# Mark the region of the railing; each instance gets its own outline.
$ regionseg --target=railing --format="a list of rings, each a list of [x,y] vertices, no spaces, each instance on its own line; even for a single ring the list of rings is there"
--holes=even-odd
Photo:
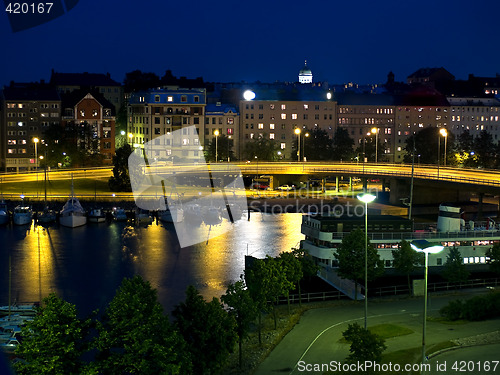
[[[406,240],[425,239],[440,240],[451,239],[455,240],[459,239],[488,238],[493,238],[500,237],[500,231],[495,229],[493,230],[472,230],[456,232],[386,232],[368,233],[368,238],[371,240],[397,240],[395,241]],[[336,239],[341,240],[349,234],[348,232],[337,233],[332,233],[332,239]]]

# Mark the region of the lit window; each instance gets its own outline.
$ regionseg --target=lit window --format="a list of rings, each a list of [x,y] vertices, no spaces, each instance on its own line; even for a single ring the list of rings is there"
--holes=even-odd
[[[168,96],[167,98],[167,102],[173,102],[173,96]]]
[[[281,119],[284,120],[286,119],[286,114],[284,113],[281,114]]]
[[[286,143],[281,143],[281,147],[280,145],[281,149],[285,149],[286,147]]]
[[[297,114],[292,114],[292,119],[296,120],[298,116]]]
[[[304,108],[306,111],[309,107],[308,104],[304,104]]]
[[[263,123],[259,123],[258,125],[258,129],[263,129],[264,128],[264,124]]]
[[[275,134],[274,133],[270,133],[270,139],[275,139]]]
[[[286,109],[286,105],[284,104],[282,104],[281,107],[282,110],[285,110]]]
[[[275,126],[276,125],[272,123],[271,125],[270,123],[270,129],[273,130],[274,130]]]

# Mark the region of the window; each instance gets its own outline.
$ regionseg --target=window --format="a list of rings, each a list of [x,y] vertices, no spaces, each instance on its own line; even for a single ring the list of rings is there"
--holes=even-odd
[[[98,111],[99,110],[95,109],[93,110],[92,111],[92,116],[95,117],[98,115]]]
[[[273,110],[275,109],[275,105],[274,104],[270,104],[270,109]]]
[[[227,120],[227,124],[229,125],[233,125],[234,123],[234,118],[232,117],[228,117]]]
[[[161,129],[157,127],[155,128],[154,129],[154,133],[155,135],[159,135],[161,134],[160,130]]]
[[[187,96],[186,95],[182,95],[181,98],[181,102],[187,102]]]
[[[304,109],[307,110],[308,110],[309,106],[308,104],[304,104]]]
[[[292,119],[296,120],[298,116],[297,114],[293,114],[291,115]]]
[[[286,114],[284,113],[281,114],[281,119],[284,120],[286,119]]]
[[[167,96],[167,102],[173,102],[173,96]]]
[[[198,103],[199,101],[199,96],[194,96],[194,102]]]
[[[275,129],[275,125],[276,124],[272,123],[270,125],[270,130],[274,130]]]
[[[282,110],[285,110],[286,109],[286,105],[284,104],[282,104],[281,107]]]
[[[281,143],[280,147],[281,149],[285,149],[286,147],[286,143]]]
[[[227,135],[233,135],[234,131],[234,129],[232,128],[228,128],[227,131]]]
[[[274,133],[270,133],[270,139],[275,139],[275,134]]]
[[[155,95],[154,100],[156,102],[160,102],[160,95]]]
[[[263,129],[264,128],[264,124],[263,123],[259,123],[258,125],[258,129]]]

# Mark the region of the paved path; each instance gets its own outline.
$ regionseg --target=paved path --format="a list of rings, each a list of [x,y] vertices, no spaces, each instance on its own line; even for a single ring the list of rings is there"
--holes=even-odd
[[[279,373],[286,374],[296,374],[303,373],[298,366],[299,362],[314,364],[323,364],[332,361],[342,362],[349,353],[349,344],[343,344],[338,342],[349,323],[358,322],[360,326],[364,324],[364,304],[357,302],[347,302],[340,306],[308,310],[302,317],[299,323],[289,332],[272,352],[261,364],[254,375],[266,375]],[[413,330],[412,334],[386,340],[387,349],[386,353],[408,348],[413,348],[421,346],[422,336],[422,329],[423,297],[393,301],[368,300],[368,326],[385,323],[389,323],[407,327]],[[496,330],[500,328],[500,320],[481,322],[473,322],[461,325],[447,325],[430,321],[427,322],[427,346],[448,340],[472,336]],[[429,300],[428,316],[438,315],[437,311],[450,300],[472,296],[474,292],[469,292],[465,295],[431,296]]]

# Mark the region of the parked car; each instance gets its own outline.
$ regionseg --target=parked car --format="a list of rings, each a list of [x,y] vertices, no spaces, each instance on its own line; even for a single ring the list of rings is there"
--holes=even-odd
[[[278,190],[284,191],[288,191],[293,190],[293,186],[287,185],[282,185],[276,188]]]
[[[251,188],[253,189],[264,190],[270,188],[268,187],[270,186],[257,183],[253,183],[255,184],[252,184]]]

